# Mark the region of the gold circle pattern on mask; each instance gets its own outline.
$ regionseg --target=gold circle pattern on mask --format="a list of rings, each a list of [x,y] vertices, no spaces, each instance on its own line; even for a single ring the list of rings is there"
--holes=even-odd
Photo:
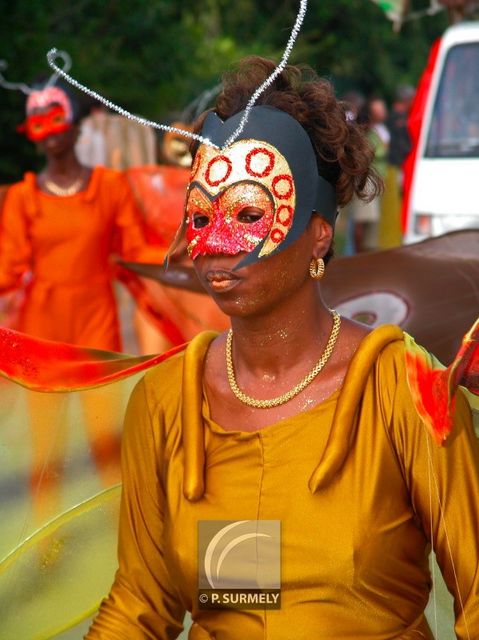
[[[260,253],[259,258],[268,255],[280,245],[292,227],[296,201],[295,186],[291,170],[284,156],[273,146],[263,141],[248,139],[238,141],[222,151],[201,144],[194,161],[190,183],[190,190],[197,184],[213,198],[232,185],[241,182],[255,182],[264,187],[271,196],[274,206],[273,222]]]

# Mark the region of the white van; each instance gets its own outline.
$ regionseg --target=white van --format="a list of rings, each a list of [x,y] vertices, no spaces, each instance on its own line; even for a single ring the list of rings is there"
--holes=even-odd
[[[437,236],[456,229],[479,228],[479,22],[457,24],[447,29],[441,41],[428,95],[420,135],[411,191],[405,239],[407,243],[419,241],[431,236]]]

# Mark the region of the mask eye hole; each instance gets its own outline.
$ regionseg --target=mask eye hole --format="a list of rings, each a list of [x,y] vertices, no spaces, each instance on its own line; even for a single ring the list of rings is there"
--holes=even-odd
[[[258,221],[263,217],[265,213],[262,209],[255,207],[248,206],[240,210],[237,215],[237,220],[242,223],[246,224],[250,224],[254,223]]]
[[[192,224],[194,229],[200,229],[206,227],[209,223],[210,221],[209,216],[202,212],[195,212],[192,216]]]

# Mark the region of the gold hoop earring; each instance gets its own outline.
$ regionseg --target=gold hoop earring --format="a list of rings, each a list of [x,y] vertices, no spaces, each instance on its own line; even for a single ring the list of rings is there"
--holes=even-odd
[[[324,276],[325,270],[325,264],[323,258],[313,258],[310,263],[309,272],[312,279],[319,280]]]

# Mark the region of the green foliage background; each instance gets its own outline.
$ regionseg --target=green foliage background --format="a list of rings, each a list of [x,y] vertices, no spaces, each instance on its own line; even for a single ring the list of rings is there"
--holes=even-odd
[[[12,1],[1,0],[0,41],[0,56],[10,63],[5,75],[9,80],[31,82],[35,77],[48,71],[45,54],[53,46],[66,49],[73,58],[73,76],[130,110],[161,122],[170,120],[201,92],[217,83],[222,71],[246,55],[254,53],[278,60],[291,29],[299,2],[295,0],[77,0],[18,0]],[[424,67],[431,42],[447,27],[446,14],[407,23],[397,35],[380,8],[369,0],[310,0],[306,21],[292,57],[292,62],[306,62],[333,80],[339,93],[352,88],[381,94],[390,99],[397,84],[405,82],[415,83]],[[32,145],[15,132],[15,126],[23,119],[24,99],[23,94],[0,89],[0,184],[18,180],[25,170],[39,167],[42,161]],[[428,3],[415,0],[418,8]]]

